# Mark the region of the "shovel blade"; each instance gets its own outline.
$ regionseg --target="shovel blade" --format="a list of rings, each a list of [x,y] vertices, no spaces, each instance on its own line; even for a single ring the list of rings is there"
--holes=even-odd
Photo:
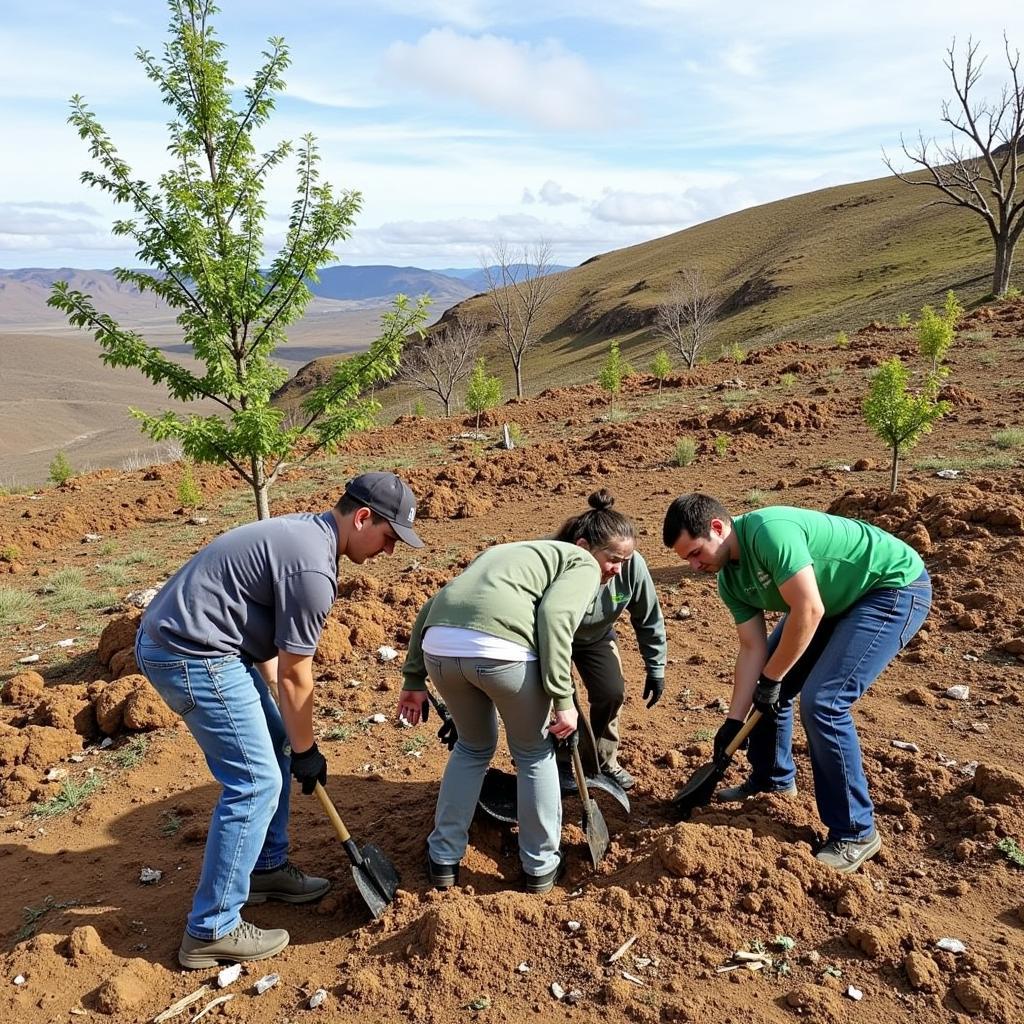
[[[594,800],[590,799],[584,803],[583,826],[585,832],[592,865],[596,870],[605,855],[610,845],[610,838],[608,829],[602,813]]]
[[[487,768],[478,803],[479,810],[494,821],[503,824],[515,824],[517,820],[517,778],[514,774],[495,768]]]
[[[376,844],[366,844],[360,851],[362,864],[352,864],[352,872],[357,887],[374,919],[379,918],[394,899],[400,883],[397,871],[381,849]]]
[[[595,777],[586,776],[586,782],[588,790],[598,789],[611,795],[619,804],[628,815],[631,810],[629,797],[619,784],[603,774]]]
[[[681,819],[687,819],[695,808],[705,805],[710,802],[717,786],[724,776],[731,762],[731,758],[707,763],[696,771],[671,800],[672,808]]]

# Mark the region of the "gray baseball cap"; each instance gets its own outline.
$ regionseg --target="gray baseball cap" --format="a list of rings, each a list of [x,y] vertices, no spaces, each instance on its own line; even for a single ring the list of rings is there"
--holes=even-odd
[[[412,528],[416,513],[416,498],[408,485],[393,473],[381,472],[372,472],[359,475],[346,484],[345,493],[349,498],[370,509],[389,523],[402,541],[416,549],[425,545]]]

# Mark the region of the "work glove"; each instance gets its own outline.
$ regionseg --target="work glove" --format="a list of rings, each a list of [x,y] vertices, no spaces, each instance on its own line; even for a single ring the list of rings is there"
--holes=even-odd
[[[648,675],[646,679],[642,697],[647,701],[646,705],[648,709],[653,707],[660,699],[664,691],[665,682],[663,677],[659,678]]]
[[[714,737],[713,746],[713,757],[716,762],[724,755],[726,749],[743,727],[743,721],[731,718],[726,718]]]
[[[438,713],[442,719],[442,723],[437,732],[438,739],[451,751],[458,740],[458,732],[454,721],[447,712],[446,706],[443,703],[438,705]]]
[[[290,766],[291,773],[300,784],[303,795],[312,795],[318,782],[322,785],[326,785],[327,775],[327,762],[315,743],[306,751],[299,753],[293,751],[291,755]]]
[[[778,714],[782,691],[782,682],[769,677],[762,673],[759,678],[753,697],[753,705],[764,717],[775,718]]]

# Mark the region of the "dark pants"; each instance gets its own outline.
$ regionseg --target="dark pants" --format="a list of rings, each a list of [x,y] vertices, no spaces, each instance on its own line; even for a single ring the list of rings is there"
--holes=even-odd
[[[862,840],[874,832],[874,816],[851,707],[920,628],[931,606],[931,583],[926,571],[913,583],[900,589],[879,589],[868,593],[842,614],[822,621],[803,655],[785,676],[779,718],[762,720],[751,733],[748,757],[752,768],[750,780],[755,789],[778,790],[791,786],[797,774],[792,754],[794,703],[799,689],[800,715],[807,739],[819,816],[828,829],[830,839]],[[785,617],[768,639],[769,652],[776,650]]]
[[[573,643],[572,659],[588,697],[590,722],[596,745],[596,754],[599,772],[617,767],[617,753],[619,745],[619,715],[624,703],[625,683],[614,631],[610,630],[599,641],[585,644]]]

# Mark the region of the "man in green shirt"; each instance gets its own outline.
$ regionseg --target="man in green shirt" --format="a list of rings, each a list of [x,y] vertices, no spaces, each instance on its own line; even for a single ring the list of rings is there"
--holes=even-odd
[[[716,498],[696,493],[676,498],[667,510],[662,540],[696,571],[717,574],[719,594],[732,614],[739,637],[730,710],[715,738],[716,757],[734,740],[752,704],[765,718],[752,730],[748,755],[752,772],[744,783],[719,792],[718,799],[739,800],[764,791],[794,795],[796,773],[792,755],[793,703],[799,693],[801,720],[807,736],[818,812],[829,833],[816,858],[843,873],[854,871],[881,848],[850,708],[920,628],[931,605],[931,583],[920,556],[903,541],[868,523],[792,507],[772,506],[732,518]],[[785,613],[770,636],[766,635],[765,610]]]

